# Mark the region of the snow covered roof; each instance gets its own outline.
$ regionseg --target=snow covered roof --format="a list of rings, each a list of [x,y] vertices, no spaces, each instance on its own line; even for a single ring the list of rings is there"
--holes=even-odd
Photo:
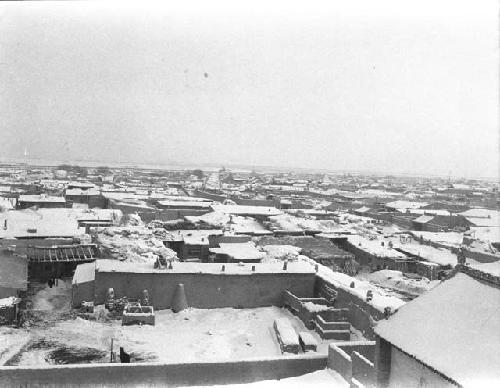
[[[461,190],[471,190],[472,188],[471,186],[466,184],[455,183],[451,185],[454,189]]]
[[[470,231],[472,231],[472,235],[479,240],[488,241],[492,243],[499,243],[500,241],[500,226],[496,226],[494,227],[472,227],[471,226]]]
[[[121,218],[122,214],[120,210],[112,209],[92,209],[46,208],[42,208],[35,211],[34,209],[16,210],[0,213],[0,222],[3,226],[7,219],[7,228],[0,228],[0,238],[20,238],[29,236],[34,237],[72,237],[80,235],[85,232],[84,228],[79,228],[78,220],[84,221],[95,220],[112,220]]]
[[[348,235],[348,241],[359,249],[367,252],[375,256],[380,257],[399,259],[407,259],[407,256],[400,252],[392,248],[386,243],[382,245],[380,240],[369,240],[369,239],[359,235]]]
[[[66,186],[68,187],[79,188],[94,188],[95,186],[95,184],[89,182],[85,182],[71,181],[72,182],[68,182]]]
[[[75,272],[73,276],[72,284],[79,284],[92,281],[95,280],[95,270],[96,266],[95,262],[90,262],[92,263],[85,263],[81,264],[76,267]]]
[[[211,204],[211,202],[198,201],[188,201],[167,200],[163,201],[158,201],[159,206],[170,207],[175,207],[179,208],[184,207],[192,207],[205,208],[209,208]]]
[[[255,264],[251,263],[247,264],[233,263],[201,263],[179,262],[173,262],[173,269],[154,269],[151,263],[123,262],[118,260],[106,259],[101,259],[96,261],[96,270],[100,272],[119,272],[142,273],[202,273],[213,274],[236,275],[258,273],[274,273],[278,274],[285,273],[308,273],[315,274],[314,266],[306,262],[288,262],[287,270],[283,270],[283,263],[259,263]],[[221,271],[222,265],[225,265],[225,272]],[[252,271],[252,265],[255,265],[255,271]]]
[[[453,247],[458,247],[462,244],[463,238],[463,234],[455,232],[438,232],[416,231],[409,232],[416,238],[422,238],[425,240],[429,240],[446,246]]]
[[[275,207],[259,206],[254,206],[232,205],[213,205],[212,208],[215,212],[219,212],[228,214],[245,215],[252,215],[273,216],[278,215],[283,213]]]
[[[419,223],[423,223],[422,224],[430,222],[434,217],[435,216],[423,215],[422,215],[413,220],[413,222]]]
[[[500,353],[497,348],[500,341],[500,289],[477,280],[464,273],[459,272],[452,278],[443,282],[427,293],[399,308],[398,312],[385,321],[381,321],[375,328],[377,334],[398,348],[463,386],[483,386],[489,384],[498,386],[500,382]]]
[[[54,203],[65,203],[66,201],[64,197],[62,197],[48,196],[44,194],[39,194],[41,195],[20,195],[18,199],[19,202],[32,202],[45,203],[49,202]]]
[[[3,225],[7,219],[7,228],[0,229],[0,238],[18,238],[30,236],[57,237],[73,237],[85,233],[79,230],[77,220],[69,215],[68,211],[75,209],[62,209],[40,209],[36,211],[31,209],[12,211],[0,214],[0,221]]]
[[[161,196],[164,200],[173,201],[178,201],[197,202],[214,202],[211,200],[206,198],[198,197],[185,196],[167,195],[163,195]]]
[[[460,214],[475,225],[479,227],[489,227],[500,226],[500,211],[496,210],[492,210],[481,208],[473,208],[461,213]]]
[[[102,191],[101,195],[106,198],[112,200],[122,201],[131,200],[145,200],[149,198],[149,196],[147,195],[140,195],[133,192],[127,191]]]
[[[210,252],[227,255],[231,257],[235,262],[244,261],[259,261],[263,259],[267,254],[257,249],[253,242],[247,242],[245,243],[220,243],[220,248],[211,248]]]
[[[486,263],[482,263],[467,257],[466,261],[467,265],[474,269],[476,269],[482,271],[482,272],[491,274],[494,276],[499,276],[500,278],[500,260],[498,261]]]
[[[21,299],[13,296],[11,296],[9,297],[0,299],[0,308],[3,308],[12,306],[21,302]]]
[[[386,207],[394,209],[417,209],[427,205],[429,204],[425,202],[415,202],[409,201],[399,200],[397,201],[389,202],[385,204]]]
[[[399,248],[402,252],[418,256],[432,263],[435,263],[443,266],[448,265],[455,266],[457,263],[457,255],[453,253],[449,250],[444,248],[436,248],[432,246],[428,245],[419,244],[414,242],[407,243],[403,243],[397,241],[393,242],[395,248]],[[421,263],[425,262],[420,261]]]
[[[81,195],[90,196],[96,196],[100,195],[100,191],[97,189],[93,188],[85,189],[78,188],[75,188],[71,189],[66,189],[65,194],[67,196],[77,196]]]
[[[221,235],[223,231],[217,230],[213,232],[215,233],[199,233],[202,232],[206,232],[203,230],[201,231],[195,230],[191,231],[183,231],[180,233],[183,237],[184,242],[188,245],[204,245],[208,246],[209,245],[209,241],[208,237],[211,235]]]
[[[450,211],[441,209],[398,209],[404,212],[408,212],[411,214],[431,215],[435,215],[448,216],[452,215],[454,213],[450,213]]]

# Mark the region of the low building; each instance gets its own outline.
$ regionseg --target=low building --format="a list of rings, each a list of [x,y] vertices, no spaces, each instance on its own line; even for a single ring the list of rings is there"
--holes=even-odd
[[[155,269],[151,263],[129,263],[116,260],[101,259],[96,261],[94,268],[88,265],[76,270],[73,283],[73,306],[77,307],[83,300],[88,301],[90,295],[95,305],[105,303],[109,288],[113,288],[115,298],[123,298],[140,299],[145,289],[148,291],[150,302],[156,310],[171,308],[178,284],[183,284],[189,306],[196,308],[218,308],[227,307],[250,308],[275,305],[281,307],[283,300],[283,291],[288,290],[299,297],[310,297],[314,296],[315,270],[310,264],[301,262],[291,262],[284,271],[282,263],[260,263],[255,265],[235,263],[191,263],[173,262],[171,268]]]
[[[85,189],[77,188],[73,188],[71,189],[65,189],[65,198],[68,203],[72,203],[87,204],[89,208],[100,207],[105,207],[105,199],[101,195],[100,191],[94,188]]]
[[[66,198],[62,197],[49,196],[45,194],[38,195],[20,195],[17,200],[16,209],[26,209],[35,206],[39,208],[62,208],[66,207]]]
[[[500,342],[500,278],[464,267],[460,266],[460,270],[432,290],[401,307],[387,320],[381,321],[375,328],[377,339],[376,361],[378,386],[383,387],[446,387],[459,386],[468,387],[500,385],[500,354],[497,347]]]
[[[419,231],[440,232],[452,230],[457,229],[461,229],[466,230],[475,225],[465,217],[460,215],[444,215],[424,214],[416,218],[411,221],[411,229]]]

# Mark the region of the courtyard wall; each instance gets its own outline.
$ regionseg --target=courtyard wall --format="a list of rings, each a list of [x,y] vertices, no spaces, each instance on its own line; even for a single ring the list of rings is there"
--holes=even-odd
[[[197,308],[221,308],[225,307],[244,308],[252,308],[266,306],[282,306],[283,300],[283,291],[288,290],[298,297],[312,297],[314,292],[315,273],[262,273],[240,274],[186,273],[153,272],[149,273],[115,272],[104,272],[96,271],[94,300],[96,304],[104,304],[108,289],[113,287],[116,297],[140,298],[144,289],[148,290],[150,300],[155,309],[165,309],[170,308],[178,284],[183,284],[189,306]],[[77,294],[74,300],[82,300]],[[87,290],[90,286],[83,288]]]

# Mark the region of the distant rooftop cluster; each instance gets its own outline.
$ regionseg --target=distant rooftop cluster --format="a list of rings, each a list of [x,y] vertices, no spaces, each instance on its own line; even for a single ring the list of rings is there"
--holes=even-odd
[[[74,380],[81,374],[75,362],[106,364],[133,362],[145,368],[153,361],[169,372],[175,360],[205,366],[208,376],[218,375],[211,357],[222,357],[223,363],[239,362],[246,357],[261,357],[258,365],[248,361],[237,377],[209,380],[214,384],[247,381],[295,377],[291,370],[301,370],[301,380],[309,381],[328,365],[329,377],[320,376],[333,386],[475,386],[470,364],[490,381],[500,381],[490,340],[496,338],[494,312],[498,310],[497,290],[500,284],[500,220],[498,183],[457,179],[239,170],[233,169],[150,169],[70,166],[45,167],[12,164],[0,166],[0,333],[7,340],[0,344],[0,385],[6,381],[38,383],[34,367],[45,367],[48,374],[57,373],[51,366],[69,362]],[[23,381],[14,373],[16,365],[28,368]],[[479,325],[485,326],[482,340],[471,335]],[[266,375],[261,371],[272,363],[281,367]],[[116,384],[111,375],[95,383]],[[295,355],[293,367],[288,362],[290,353]],[[38,340],[25,334],[36,331]],[[200,383],[192,373],[193,385]],[[135,330],[145,324],[148,330]]]

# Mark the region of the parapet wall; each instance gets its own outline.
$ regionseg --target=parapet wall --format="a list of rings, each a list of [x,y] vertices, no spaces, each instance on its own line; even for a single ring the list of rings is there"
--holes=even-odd
[[[374,386],[376,379],[376,372],[374,364],[375,348],[375,341],[359,341],[347,342],[341,342],[333,343],[329,345],[328,367],[336,371],[348,382],[353,378],[365,386]]]
[[[314,292],[315,273],[293,273],[289,272],[240,274],[184,273],[155,272],[151,273],[103,272],[96,271],[95,282],[95,304],[104,304],[108,288],[113,288],[116,297],[140,298],[144,289],[148,290],[150,300],[155,309],[165,309],[170,308],[175,291],[178,284],[183,284],[189,306],[197,308],[220,308],[224,307],[245,308],[251,308],[274,305],[281,306],[283,301],[283,291],[288,290],[299,297],[312,297]],[[73,297],[78,300],[78,294]]]
[[[78,386],[83,387],[106,387],[110,386],[131,387],[141,386],[156,387],[163,387],[247,383],[262,380],[274,380],[297,376],[323,369],[327,366],[327,355],[317,355],[302,354],[295,356],[264,358],[234,361],[223,361],[200,363],[186,363],[174,364],[160,363],[126,364],[85,364],[43,367],[0,367],[0,386],[5,387],[45,386],[56,387]]]
[[[371,339],[375,339],[373,328],[377,321],[385,318],[383,313],[356,295],[352,294],[345,290],[337,287],[332,283],[318,276],[316,277],[315,292],[315,296],[324,297],[329,292],[324,289],[334,289],[338,292],[335,302],[335,308],[349,308],[349,321],[353,327],[361,331],[366,338]]]
[[[201,210],[195,209],[159,209],[161,210],[145,211],[139,211],[138,213],[141,218],[141,220],[147,223],[153,220],[169,221],[173,220],[182,219],[186,216],[201,216],[209,212],[211,209],[205,209]]]

